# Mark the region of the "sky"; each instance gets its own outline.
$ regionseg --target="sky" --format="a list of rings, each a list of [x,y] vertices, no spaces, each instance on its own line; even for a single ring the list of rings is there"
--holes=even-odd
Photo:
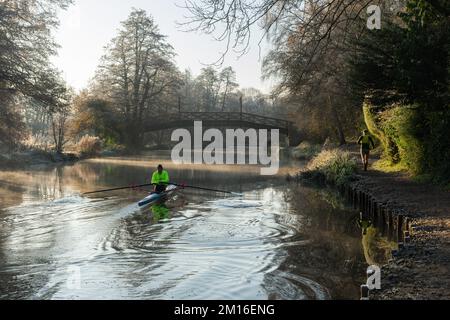
[[[225,43],[214,40],[212,36],[203,34],[199,32],[183,32],[177,22],[186,21],[185,16],[190,14],[187,10],[176,6],[183,4],[182,0],[74,0],[74,5],[59,14],[61,25],[54,35],[56,40],[61,47],[58,51],[58,56],[54,57],[53,62],[62,72],[65,80],[77,90],[86,88],[95,71],[104,52],[104,48],[117,33],[121,21],[125,20],[133,8],[143,9],[152,15],[162,34],[167,35],[167,40],[173,47],[177,54],[176,61],[180,70],[190,69],[194,75],[198,75],[203,67],[218,60],[225,49]],[[269,93],[274,81],[261,81],[261,71],[262,59],[269,46],[264,40],[260,49],[258,42],[262,35],[262,31],[257,30],[252,36],[250,51],[242,57],[232,51],[226,57],[223,67],[232,66],[237,75],[237,81],[242,88],[254,87],[265,93]]]

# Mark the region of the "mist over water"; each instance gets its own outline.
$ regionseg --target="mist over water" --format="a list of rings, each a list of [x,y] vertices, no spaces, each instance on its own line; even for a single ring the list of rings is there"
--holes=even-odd
[[[316,299],[357,298],[365,267],[360,233],[353,223],[355,213],[337,202],[329,192],[287,184],[282,177],[269,178],[260,176],[258,167],[238,166],[167,166],[173,181],[239,192],[244,196],[227,196],[223,194],[184,190],[162,208],[139,209],[136,202],[146,196],[146,190],[121,191],[84,197],[80,193],[98,189],[148,182],[151,173],[157,164],[167,160],[148,157],[92,160],[53,169],[36,169],[28,171],[4,172],[0,174],[0,192],[9,201],[2,201],[0,209],[0,299],[39,299]],[[280,172],[290,171],[289,166],[285,165]]]

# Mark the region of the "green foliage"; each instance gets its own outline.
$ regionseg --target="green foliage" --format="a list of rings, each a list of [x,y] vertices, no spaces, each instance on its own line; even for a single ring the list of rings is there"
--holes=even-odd
[[[308,170],[313,172],[315,171],[320,173],[324,175],[326,182],[334,184],[339,186],[351,181],[353,177],[357,170],[357,164],[354,158],[352,158],[349,152],[342,151],[338,149],[332,150],[325,150],[318,154],[308,165]]]
[[[386,157],[393,163],[398,163],[400,159],[398,157],[398,149],[396,145],[388,135],[386,135],[384,131],[379,127],[379,123],[380,119],[372,110],[369,104],[365,103],[363,107],[364,118],[367,127],[370,133],[380,141],[383,147],[384,155]]]
[[[393,163],[386,158],[384,158],[375,162],[372,166],[373,169],[379,171],[390,173],[406,171],[409,169],[400,162],[401,163]]]
[[[448,131],[450,121],[449,108],[450,90],[450,29],[448,25],[448,0],[439,0],[431,2],[420,0],[408,0],[405,10],[399,15],[400,19],[390,19],[385,22],[382,29],[366,33],[354,43],[355,54],[350,63],[352,67],[350,74],[352,87],[367,99],[363,109],[366,124],[373,135],[377,137],[383,145],[385,160],[398,168],[407,168],[412,174],[431,177],[433,181],[444,182],[450,180],[450,164],[449,160],[450,141]]]
[[[371,132],[378,137],[385,147],[384,152],[385,160],[399,168],[405,168],[413,174],[425,177],[434,182],[445,182],[450,180],[450,165],[448,160],[450,156],[450,137],[448,131],[450,124],[450,109],[439,111],[428,111],[420,105],[416,104],[411,106],[399,105],[392,106],[379,113],[375,116],[368,110],[372,109],[367,105],[365,107],[365,113],[367,113],[366,122]],[[386,167],[385,163],[382,167]]]
[[[385,134],[393,144],[394,143],[397,154],[393,157],[396,161],[393,163],[400,162],[414,174],[418,174],[424,171],[424,155],[423,144],[418,140],[419,132],[417,124],[420,119],[418,119],[417,112],[414,108],[402,106],[389,109],[382,113],[382,126]]]
[[[356,91],[365,96],[373,105],[406,104],[413,104],[418,103],[431,109],[444,106],[449,97],[448,85],[449,73],[450,28],[448,28],[448,17],[424,1],[418,0],[407,1],[406,10],[400,14],[401,24],[398,18],[389,19],[383,23],[383,29],[365,33],[355,41],[353,47],[355,53],[350,60],[351,69],[350,76],[351,84]],[[442,0],[434,3],[444,3]]]

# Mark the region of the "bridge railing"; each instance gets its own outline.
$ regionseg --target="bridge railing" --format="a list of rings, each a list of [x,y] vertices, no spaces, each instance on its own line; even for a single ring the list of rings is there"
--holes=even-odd
[[[245,128],[256,128],[279,129],[281,133],[289,135],[291,128],[291,121],[254,114],[237,112],[180,112],[178,113],[165,113],[153,116],[147,121],[145,123],[142,129],[146,132],[163,130],[173,128],[177,128],[191,125],[196,121],[201,121],[208,126],[226,127],[229,126],[239,126]]]
[[[283,128],[288,129],[290,122],[287,120],[276,118],[247,113],[233,112],[182,112],[178,113],[167,114],[164,116],[166,120],[171,121],[189,120],[190,121],[240,121],[268,126]]]

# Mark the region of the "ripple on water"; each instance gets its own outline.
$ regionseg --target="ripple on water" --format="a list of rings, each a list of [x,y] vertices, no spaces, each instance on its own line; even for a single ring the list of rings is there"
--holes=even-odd
[[[299,216],[291,214],[288,207],[280,204],[281,193],[271,190],[263,192],[262,197],[224,199],[189,205],[171,210],[170,218],[156,223],[149,211],[140,211],[135,204],[126,205],[121,198],[102,200],[73,196],[45,203],[29,203],[8,210],[6,215],[0,219],[0,226],[8,229],[3,245],[16,250],[16,256],[11,255],[7,265],[10,273],[20,272],[21,252],[38,249],[37,254],[45,253],[48,257],[47,267],[27,265],[31,268],[30,274],[47,274],[48,280],[34,295],[39,298],[62,299],[66,298],[105,299],[127,298],[180,299],[265,299],[269,297],[283,299],[329,299],[328,290],[308,277],[278,271],[286,256],[285,248],[291,246],[307,246],[310,241],[299,234],[299,224],[304,223]],[[71,266],[79,267],[82,277],[82,285],[75,295],[67,286],[67,269]]]

